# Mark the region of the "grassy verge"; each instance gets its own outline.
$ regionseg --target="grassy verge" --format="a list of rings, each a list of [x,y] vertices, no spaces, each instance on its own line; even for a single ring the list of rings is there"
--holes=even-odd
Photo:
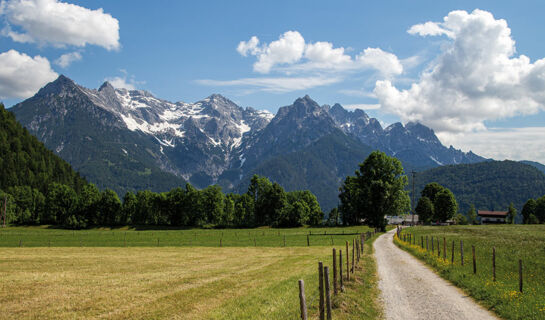
[[[306,229],[291,229],[293,236],[304,236],[304,246],[280,247],[161,247],[44,247],[0,247],[0,318],[13,319],[41,318],[46,319],[100,318],[127,319],[173,318],[178,319],[295,319],[299,317],[298,279],[304,279],[310,318],[318,319],[318,261],[323,261],[324,265],[332,266],[331,246],[306,246]],[[381,314],[376,285],[376,272],[371,249],[372,238],[366,241],[364,253],[352,281],[345,283],[346,291],[334,298],[334,319],[377,319]],[[94,230],[97,237],[112,230]],[[265,230],[264,240],[276,230]],[[337,237],[348,240],[355,237],[341,234]],[[30,228],[29,232],[50,232],[39,229]],[[167,232],[195,232],[192,230],[164,231]],[[234,230],[223,230],[224,235],[234,233]],[[215,235],[221,234],[222,230],[213,230]],[[263,230],[243,230],[256,233]],[[21,234],[26,230],[15,228]],[[342,241],[334,237],[334,243]]]
[[[376,264],[374,257],[373,243],[380,233],[365,241],[364,252],[356,269],[354,279],[345,284],[345,291],[333,299],[334,310],[333,313],[333,319],[339,319],[343,320],[354,319],[383,319],[383,309],[380,300],[380,292],[378,286],[378,278]]]
[[[394,240],[397,245],[425,262],[438,272],[441,276],[458,286],[485,306],[505,319],[545,319],[545,226],[541,225],[522,226],[518,225],[500,225],[496,226],[461,226],[439,227],[419,227],[404,229],[403,234],[411,234],[415,244],[395,238]],[[519,292],[519,258],[523,264],[523,293]],[[496,251],[496,282],[493,278],[492,253],[494,247]],[[477,273],[473,273],[472,246],[475,246],[476,266]],[[464,254],[464,265],[462,266],[460,248],[463,240]],[[432,253],[431,240],[432,235],[434,240],[434,249]],[[437,251],[437,239],[439,239],[440,257]],[[444,238],[446,242],[446,260],[444,256]],[[454,242],[454,260],[452,263],[452,246]],[[428,250],[426,250],[426,235],[428,239]]]

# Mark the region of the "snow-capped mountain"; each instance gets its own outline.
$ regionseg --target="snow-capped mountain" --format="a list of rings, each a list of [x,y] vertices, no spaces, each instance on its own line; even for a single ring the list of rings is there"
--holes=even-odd
[[[288,189],[309,189],[317,194],[321,203],[328,209],[334,203],[340,181],[355,170],[358,165],[372,149],[379,149],[399,158],[407,169],[420,169],[449,164],[479,162],[484,158],[443,146],[431,129],[416,123],[395,123],[383,129],[378,120],[370,117],[362,110],[348,111],[337,103],[332,107],[319,105],[308,96],[296,100],[292,105],[281,107],[275,116],[267,111],[241,107],[223,96],[215,94],[194,103],[171,102],[157,98],[148,91],[117,89],[107,82],[98,89],[89,89],[78,85],[64,76],[45,86],[34,96],[10,109],[27,129],[99,187],[109,187],[121,194],[128,190],[151,189],[155,191],[164,191],[188,181],[200,188],[217,183],[227,191],[243,189],[252,173],[267,175]]]

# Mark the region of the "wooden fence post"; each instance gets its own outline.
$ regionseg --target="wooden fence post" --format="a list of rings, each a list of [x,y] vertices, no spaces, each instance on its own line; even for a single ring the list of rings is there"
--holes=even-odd
[[[302,279],[298,281],[299,283],[299,291],[300,305],[301,319],[303,320],[307,320],[307,310],[305,294],[304,289],[304,282]]]
[[[343,264],[342,257],[343,259],[342,250],[341,248],[339,251],[339,273],[340,287],[339,287],[341,292],[344,292],[343,279]]]
[[[444,239],[443,244],[443,258],[446,262],[446,239],[444,236],[443,241]]]
[[[464,257],[463,244],[463,240],[460,240],[460,245],[461,261],[461,266],[464,266]]]
[[[475,251],[475,247],[476,246],[472,245],[472,249],[473,263],[473,271],[475,275],[476,273],[476,262]]]
[[[455,247],[454,239],[452,242],[451,258],[451,264],[454,264],[454,258],[455,250],[454,245]]]
[[[519,259],[519,290],[522,294],[523,292],[523,280],[522,265],[522,261],[523,260]]]
[[[285,248],[286,246],[286,237],[284,233],[283,240],[283,244]]]
[[[424,248],[423,237],[422,235],[421,237],[421,248],[423,249]]]
[[[427,252],[429,247],[428,242],[428,237],[426,234],[426,250]]]
[[[258,246],[257,245],[256,243],[256,239],[254,236],[254,247]]]
[[[336,249],[334,248],[332,249],[333,261],[333,283],[334,295],[337,295],[338,291],[337,290],[337,274],[336,255]]]
[[[329,269],[326,265],[326,267],[324,267],[325,279],[325,288],[326,308],[326,319],[331,320],[332,318],[331,314],[332,310],[331,299],[330,291],[329,278]]]
[[[360,257],[359,242],[355,239],[356,249],[356,257],[358,263],[360,259]]]
[[[347,240],[346,242],[346,260],[347,258],[346,264],[346,268],[347,274],[346,276],[348,282],[350,279],[350,275],[349,258],[349,245]]]
[[[495,283],[496,279],[496,251],[495,247],[493,247],[492,258],[493,274],[493,280]]]
[[[434,244],[433,235],[431,238],[432,252],[433,255],[435,251],[434,250]]]
[[[310,246],[309,237],[309,235],[307,235],[307,246]]]
[[[442,256],[441,255],[441,251],[440,246],[439,237],[437,237],[437,249],[438,257]]]
[[[323,264],[320,260],[319,265],[319,314],[320,320],[325,320],[324,299],[324,293],[323,268]]]
[[[220,238],[220,247],[222,247],[222,238]]]
[[[352,255],[351,268],[351,272],[354,273],[355,271],[355,241],[353,238],[352,249]]]

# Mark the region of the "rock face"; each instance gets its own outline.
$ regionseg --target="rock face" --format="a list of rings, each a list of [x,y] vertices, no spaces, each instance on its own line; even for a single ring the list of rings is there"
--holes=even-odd
[[[163,191],[188,181],[200,188],[216,183],[226,190],[243,190],[248,179],[254,173],[266,174],[289,189],[324,189],[323,194],[333,194],[326,207],[335,202],[338,185],[344,176],[351,174],[372,149],[379,149],[400,159],[406,168],[415,169],[429,168],[447,164],[479,162],[485,159],[473,154],[444,147],[431,129],[416,123],[403,124],[397,123],[383,129],[378,120],[370,117],[362,110],[348,111],[337,103],[332,107],[319,105],[308,96],[298,99],[291,105],[280,108],[276,115],[251,108],[242,108],[223,96],[215,94],[195,103],[171,102],[160,99],[145,91],[117,89],[106,81],[98,90],[83,88],[61,74],[58,79],[42,88],[36,95],[12,108],[19,121],[51,149],[68,161],[91,181],[102,187],[110,187],[119,192],[148,188]],[[337,153],[333,156],[321,154],[320,150]],[[288,178],[286,170],[291,172]]]

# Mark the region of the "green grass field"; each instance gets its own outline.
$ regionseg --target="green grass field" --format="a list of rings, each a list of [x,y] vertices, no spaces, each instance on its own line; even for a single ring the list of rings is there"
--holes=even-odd
[[[12,227],[0,231],[0,318],[17,319],[43,318],[50,319],[94,318],[137,319],[175,318],[182,319],[294,319],[299,318],[298,279],[304,279],[310,318],[318,319],[318,260],[331,267],[331,233],[336,247],[344,250],[344,241],[357,237],[348,233],[369,231],[366,227],[355,228],[294,229],[190,230],[88,230],[76,231],[31,227]],[[377,282],[371,244],[374,238],[366,241],[364,257],[356,267],[355,280],[346,284],[346,292],[334,299],[334,319],[379,319],[382,311],[378,301]],[[306,237],[308,232],[311,246],[307,248]],[[287,247],[282,246],[285,233]],[[218,247],[220,238],[224,247]],[[255,236],[257,247],[252,246]],[[18,247],[19,238],[23,247]]]
[[[460,226],[438,227],[418,227],[404,229],[403,234],[413,234],[416,241],[415,246],[395,239],[397,244],[433,267],[442,276],[461,288],[499,316],[506,319],[545,319],[545,225],[497,225],[495,226]],[[519,279],[518,262],[521,258],[523,265],[523,293],[519,293]],[[496,247],[496,281],[493,281],[492,255],[493,247]],[[472,246],[475,246],[477,274],[473,274]],[[460,243],[463,239],[464,253],[464,266],[461,266]],[[443,238],[446,238],[447,248],[446,260],[443,259]],[[437,257],[437,240],[438,236],[441,253],[441,257]],[[431,253],[431,236],[434,236],[434,254]],[[454,254],[454,264],[451,263],[453,240],[455,245]],[[428,236],[429,245],[427,252],[425,236]],[[424,249],[421,248],[421,237],[424,237]]]
[[[193,247],[198,246],[219,247],[221,242],[221,247],[283,247],[285,238],[285,246],[307,246],[307,235],[311,246],[326,246],[341,245],[355,237],[356,234],[371,231],[368,227],[326,228],[302,228],[280,229],[267,228],[247,229],[155,229],[143,230],[125,227],[116,229],[105,228],[84,230],[76,230],[56,229],[45,226],[37,227],[16,227],[0,228],[0,247],[50,247],[161,247],[184,246]]]

